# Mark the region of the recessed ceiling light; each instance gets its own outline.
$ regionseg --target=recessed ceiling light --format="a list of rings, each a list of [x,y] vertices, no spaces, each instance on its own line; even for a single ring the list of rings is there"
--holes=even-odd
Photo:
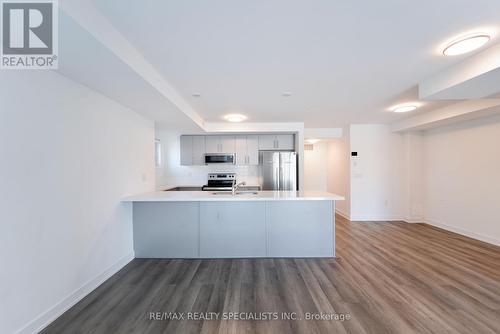
[[[306,139],[306,142],[310,144],[314,144],[319,142],[321,140],[319,139]]]
[[[247,119],[248,118],[244,115],[238,114],[230,114],[225,116],[224,115],[224,119],[230,122],[241,122]]]
[[[286,91],[282,93],[283,98],[284,97],[288,97],[292,95],[292,93],[288,91]]]
[[[192,96],[197,98],[200,97],[201,97],[201,93],[193,93]]]
[[[406,104],[402,105],[398,105],[391,108],[389,109],[392,111],[397,113],[401,113],[413,111],[417,109],[418,107],[418,105],[414,104]]]
[[[464,54],[470,52],[479,48],[485,44],[490,40],[490,35],[483,33],[474,33],[476,34],[471,34],[464,36],[458,38],[449,43],[443,50],[443,55],[452,56]]]

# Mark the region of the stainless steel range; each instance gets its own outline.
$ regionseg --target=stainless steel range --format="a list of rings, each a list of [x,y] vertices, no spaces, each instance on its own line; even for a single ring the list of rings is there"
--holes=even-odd
[[[232,191],[233,187],[236,182],[236,173],[208,173],[208,181],[206,186],[205,184],[202,188],[203,191]]]

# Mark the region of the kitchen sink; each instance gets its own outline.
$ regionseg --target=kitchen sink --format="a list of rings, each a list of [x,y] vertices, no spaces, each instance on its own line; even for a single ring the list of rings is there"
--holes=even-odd
[[[239,191],[234,194],[236,195],[257,195],[258,193],[259,192],[251,191]],[[221,195],[232,196],[232,193],[227,191],[220,191],[218,192],[212,192],[213,195]]]

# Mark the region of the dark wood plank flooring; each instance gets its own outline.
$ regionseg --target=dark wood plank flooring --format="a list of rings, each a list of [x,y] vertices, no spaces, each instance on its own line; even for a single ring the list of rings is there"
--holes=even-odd
[[[337,216],[337,259],[245,259],[223,260],[172,260],[136,259],[46,328],[42,333],[303,333],[500,333],[500,248],[423,224],[358,222],[351,223]],[[209,316],[211,312],[229,312],[225,315],[242,313],[246,316],[263,316],[261,312],[278,312],[280,320],[178,320],[165,318],[169,312],[199,312]],[[304,320],[306,312],[326,315],[343,313],[350,320]],[[281,320],[282,312],[294,313],[303,320]],[[160,312],[160,320],[150,319],[150,312]]]

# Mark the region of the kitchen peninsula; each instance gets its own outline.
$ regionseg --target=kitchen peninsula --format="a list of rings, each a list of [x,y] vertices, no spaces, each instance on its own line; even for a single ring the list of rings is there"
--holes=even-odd
[[[335,257],[335,201],[345,199],[340,196],[324,192],[294,191],[250,191],[240,192],[235,195],[225,192],[179,191],[157,191],[125,198],[123,201],[133,205],[133,228],[135,257],[140,258],[242,258],[265,257]]]

